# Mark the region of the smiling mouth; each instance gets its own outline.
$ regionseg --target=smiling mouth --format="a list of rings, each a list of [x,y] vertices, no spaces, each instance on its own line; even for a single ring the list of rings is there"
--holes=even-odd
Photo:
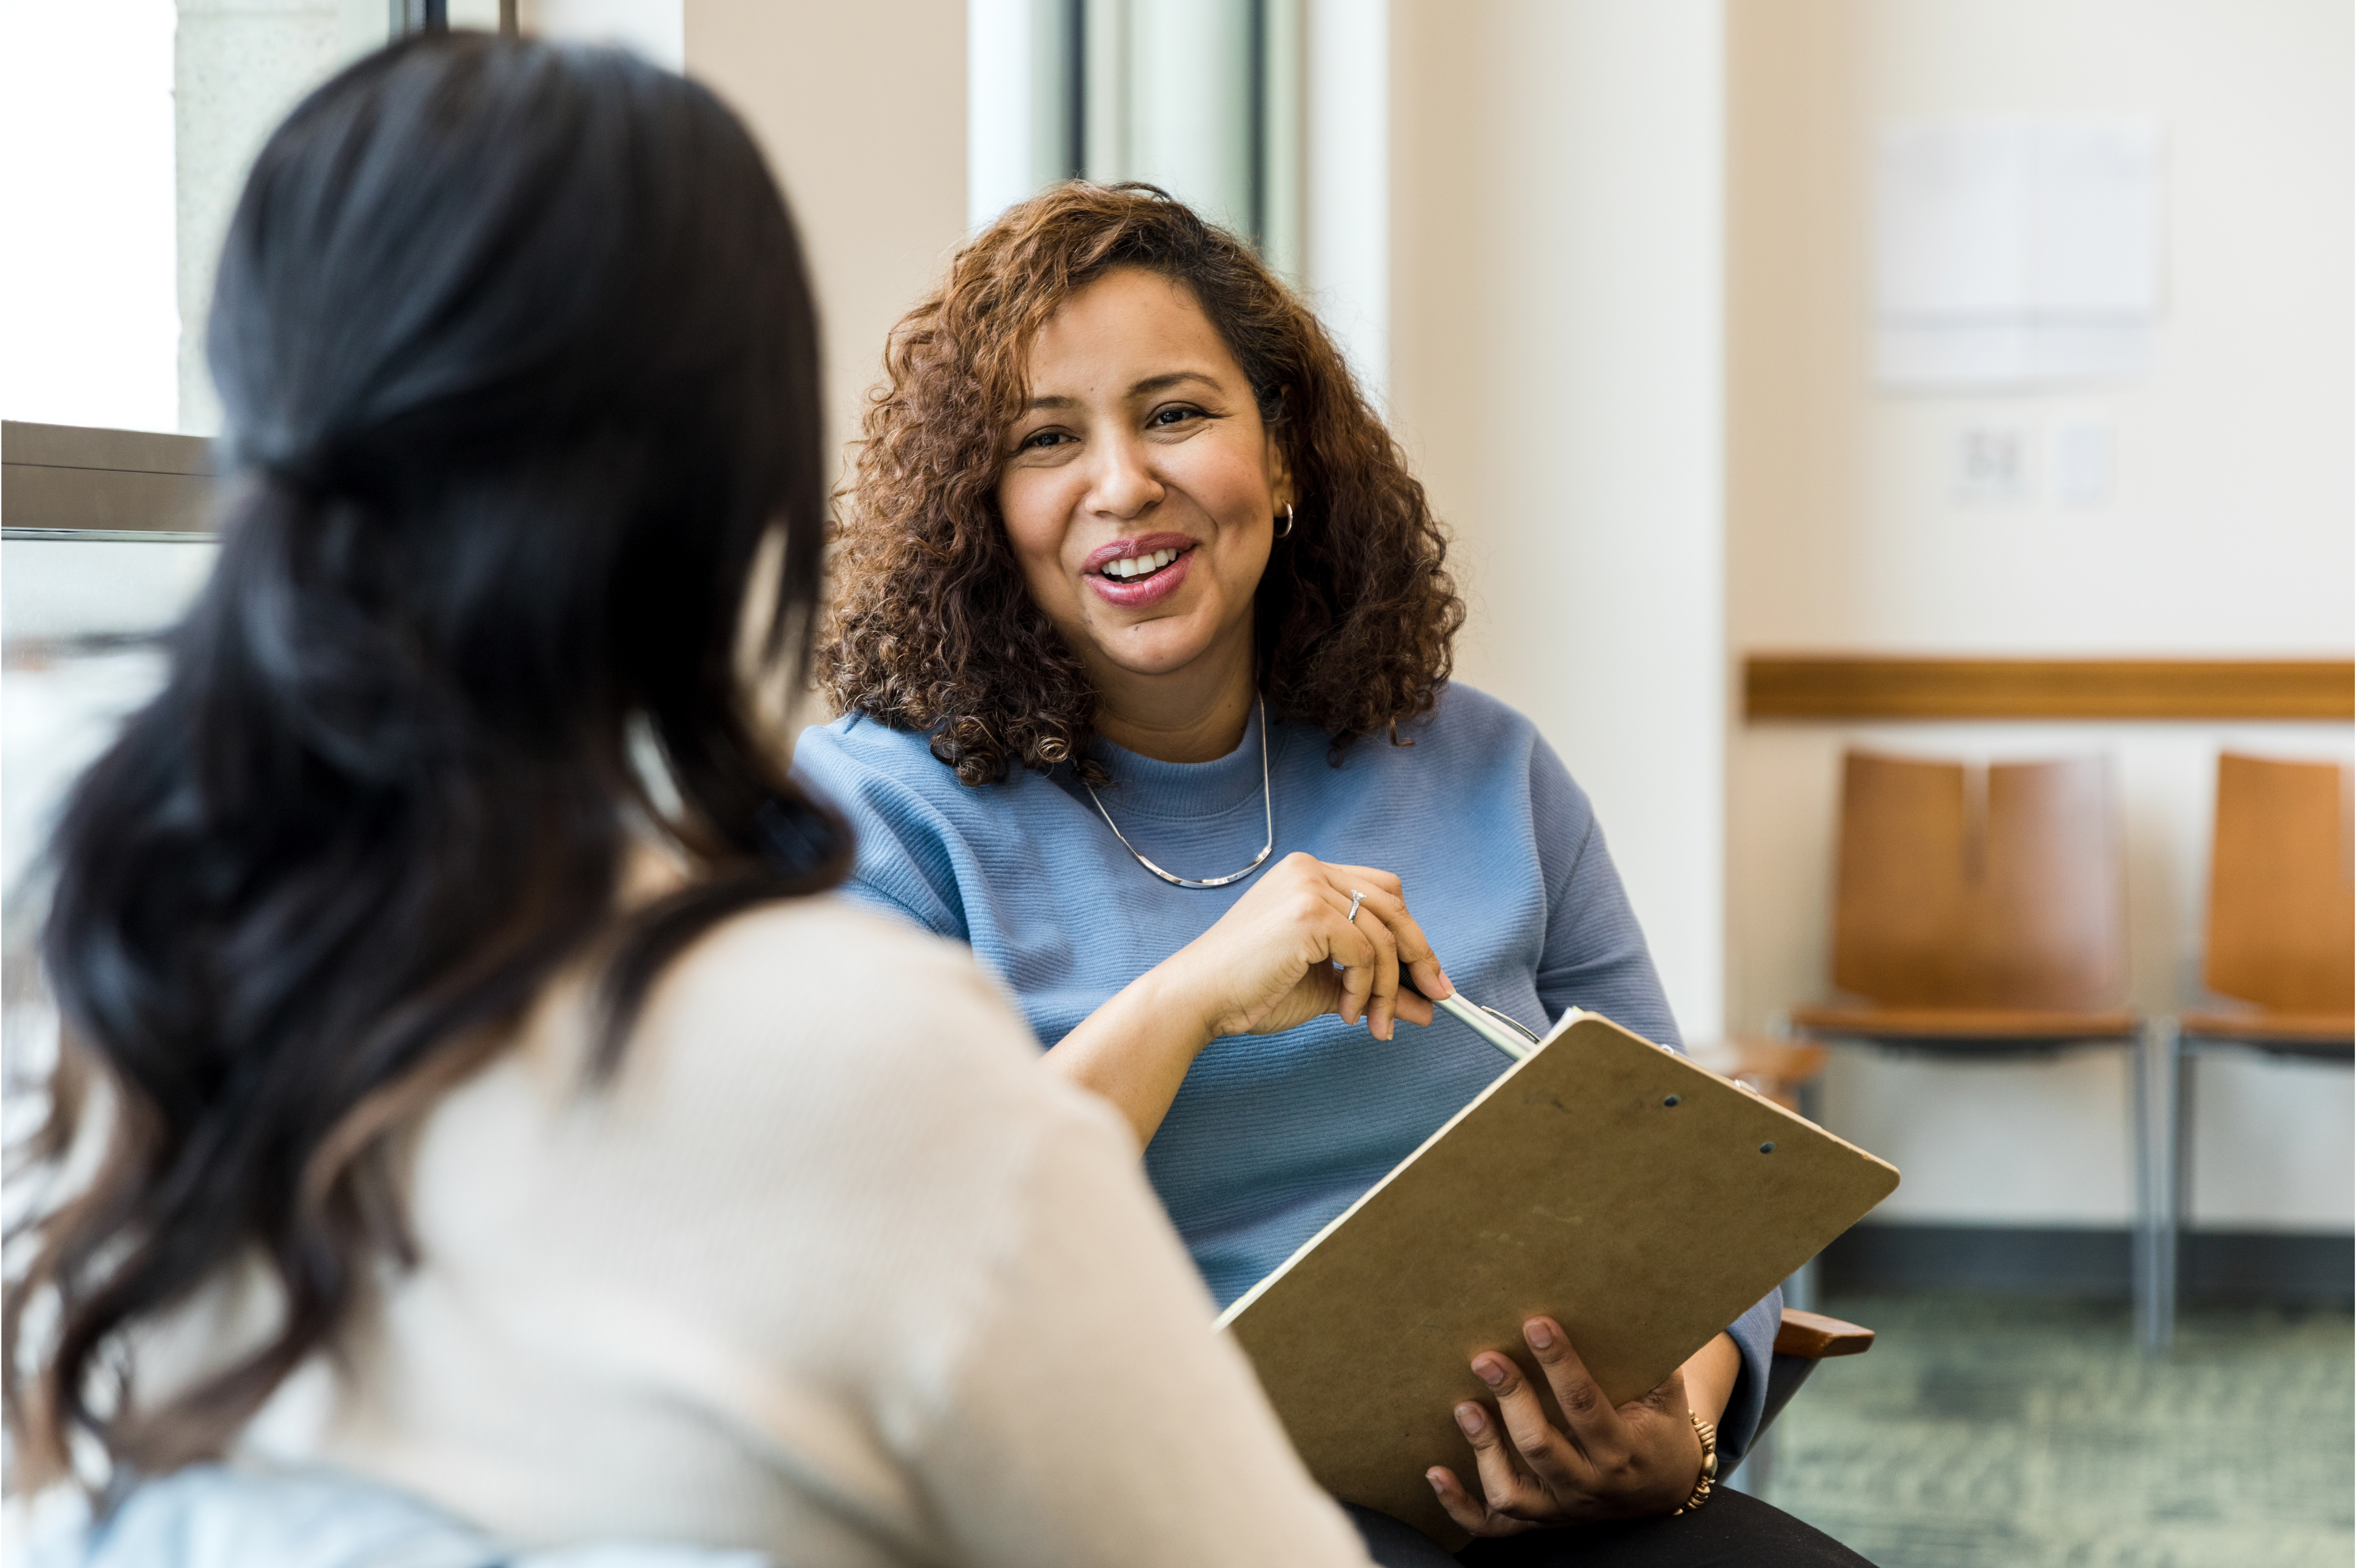
[[[1164,549],[1108,562],[1097,571],[1098,574],[1114,582],[1130,583],[1143,581],[1165,571],[1189,551],[1188,549]]]

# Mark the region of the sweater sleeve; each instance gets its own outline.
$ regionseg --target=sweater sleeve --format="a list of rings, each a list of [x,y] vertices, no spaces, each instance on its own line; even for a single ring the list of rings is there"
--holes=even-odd
[[[1591,805],[1550,748],[1541,739],[1534,748],[1531,770],[1533,812],[1547,880],[1549,916],[1537,987],[1551,1020],[1574,1006],[1599,1013],[1655,1041],[1681,1051],[1684,1045],[1633,907],[1617,874]],[[1727,1328],[1742,1357],[1742,1369],[1718,1428],[1722,1459],[1729,1467],[1747,1450],[1759,1424],[1781,1308],[1780,1287]]]
[[[839,891],[854,901],[936,934],[964,942],[970,937],[950,830],[938,809],[906,782],[869,764],[850,743],[852,731],[876,722],[855,714],[805,731],[795,744],[794,767],[797,777],[849,816],[857,835],[853,871]]]
[[[958,1416],[926,1445],[919,1463],[958,1561],[980,1564],[1110,1563],[1173,1568],[1221,1563],[1365,1564],[1365,1547],[1339,1509],[1312,1485],[1241,1354],[1226,1336],[1210,1331],[1211,1301],[1142,1177],[1128,1133],[1094,1101],[1075,1104],[1040,1143],[1025,1181],[1024,1225],[996,1265],[991,1307],[977,1322],[948,1384]]]
[[[1537,739],[1531,759],[1532,816],[1547,885],[1548,917],[1537,985],[1550,1022],[1573,1007],[1597,1012],[1657,1043],[1681,1049],[1682,1040],[1634,912],[1619,879],[1590,803],[1549,747]]]
[[[1278,1563],[1364,1568],[1365,1553],[1342,1511],[1311,1482],[1239,1353],[1212,1328],[1210,1300],[1141,1174],[1133,1138],[1107,1105],[1038,1070],[1028,1032],[994,996],[965,951],[849,917],[826,923],[790,911],[741,921],[705,948],[701,995],[659,997],[648,1018],[670,1040],[709,1041],[733,1028],[735,1050],[679,1051],[668,1064],[682,1097],[672,1146],[691,1136],[734,1190],[698,1201],[703,1256],[733,1260],[726,1338],[802,1389],[838,1387],[862,1413],[843,1424],[778,1423],[788,1402],[730,1395],[734,1412],[872,1518],[914,1520],[911,1555],[984,1568]],[[746,1006],[771,952],[783,945],[824,969],[856,1006],[806,997],[789,1031]]]

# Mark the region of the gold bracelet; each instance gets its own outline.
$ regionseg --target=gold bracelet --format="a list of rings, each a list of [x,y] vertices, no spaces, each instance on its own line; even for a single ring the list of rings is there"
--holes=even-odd
[[[1705,1504],[1711,1495],[1718,1471],[1717,1438],[1715,1426],[1689,1412],[1689,1416],[1703,1450],[1703,1463],[1694,1489],[1684,1504],[1674,1511],[1672,1517],[1697,1509]]]

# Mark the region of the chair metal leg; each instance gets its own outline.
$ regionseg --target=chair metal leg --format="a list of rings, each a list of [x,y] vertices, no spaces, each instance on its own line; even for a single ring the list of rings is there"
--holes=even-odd
[[[1768,1386],[1754,1441],[1768,1432],[1777,1417],[1819,1365],[1818,1359],[1796,1355],[1777,1354],[1771,1356]]]
[[[1783,1306],[1809,1311],[1817,1310],[1819,1307],[1819,1258],[1811,1258],[1783,1282],[1782,1286]]]
[[[1783,1285],[1784,1305],[1804,1310],[1817,1310],[1821,1303],[1821,1257],[1808,1259]],[[1821,1125],[1824,1119],[1824,1079],[1821,1073],[1797,1085],[1800,1115],[1811,1122]],[[1778,1013],[1771,1026],[1781,1031],[1776,1038],[1795,1039],[1787,1014]]]
[[[2172,1022],[2169,1033],[2169,1161],[2164,1192],[2167,1201],[2166,1252],[2171,1329],[2176,1305],[2181,1299],[2192,1222],[2194,1130],[2197,1112],[2197,1043],[2186,1040]]]
[[[2136,1340],[2147,1355],[2158,1348],[2157,1303],[2158,1260],[2160,1244],[2155,1153],[2155,1088],[2160,1074],[2155,1020],[2147,1020],[2130,1052],[2129,1131],[2133,1152],[2132,1175],[2135,1217],[2131,1241],[2131,1289]]]
[[[1772,1485],[1776,1458],[1777,1436],[1772,1430],[1762,1431],[1737,1467],[1728,1484],[1753,1498],[1766,1501]]]
[[[2164,1355],[2172,1341],[2178,1286],[2178,1233],[2180,1223],[2182,1180],[2182,1106],[2181,1050],[2174,1019],[2155,1018],[2146,1022],[2135,1056],[2133,1074],[2137,1219],[2135,1239],[2133,1287],[2138,1343],[2148,1357]]]

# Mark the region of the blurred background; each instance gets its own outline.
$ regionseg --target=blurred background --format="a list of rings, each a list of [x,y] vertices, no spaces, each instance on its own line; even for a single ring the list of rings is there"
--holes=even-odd
[[[157,668],[149,642],[203,575],[214,402],[201,363],[213,253],[253,147],[295,98],[351,56],[427,21],[618,40],[712,83],[755,124],[801,219],[822,296],[834,433],[847,440],[888,328],[974,227],[1052,180],[1150,178],[1255,240],[1333,327],[1432,493],[1472,610],[1458,674],[1531,713],[1593,797],[1687,1031],[1701,1049],[1902,1168],[1899,1193],[1792,1288],[1880,1332],[1876,1351],[1815,1380],[1742,1480],[1886,1563],[2348,1563],[2351,1552],[2351,1090],[2344,1029],[2351,648],[2356,649],[2352,8],[2345,0],[5,0],[0,100],[21,239],[0,251],[0,412],[6,416],[4,821],[12,1072],[43,1059],[47,1029],[27,963],[46,813]],[[2034,909],[2086,959],[2075,987],[2036,997],[1967,976],[1919,996],[1860,987],[1874,927],[1858,872],[1858,750],[1940,765],[1918,778],[1958,800],[1944,854],[1986,883],[2008,833],[2095,891],[2072,903],[2048,880],[1956,915],[2022,929]],[[2256,942],[2337,945],[2339,969],[2278,996],[2219,970],[2220,757],[2307,764],[2313,831],[2252,795],[2325,913]],[[2048,837],[2005,803],[2014,763],[2097,763],[2084,809]]]

